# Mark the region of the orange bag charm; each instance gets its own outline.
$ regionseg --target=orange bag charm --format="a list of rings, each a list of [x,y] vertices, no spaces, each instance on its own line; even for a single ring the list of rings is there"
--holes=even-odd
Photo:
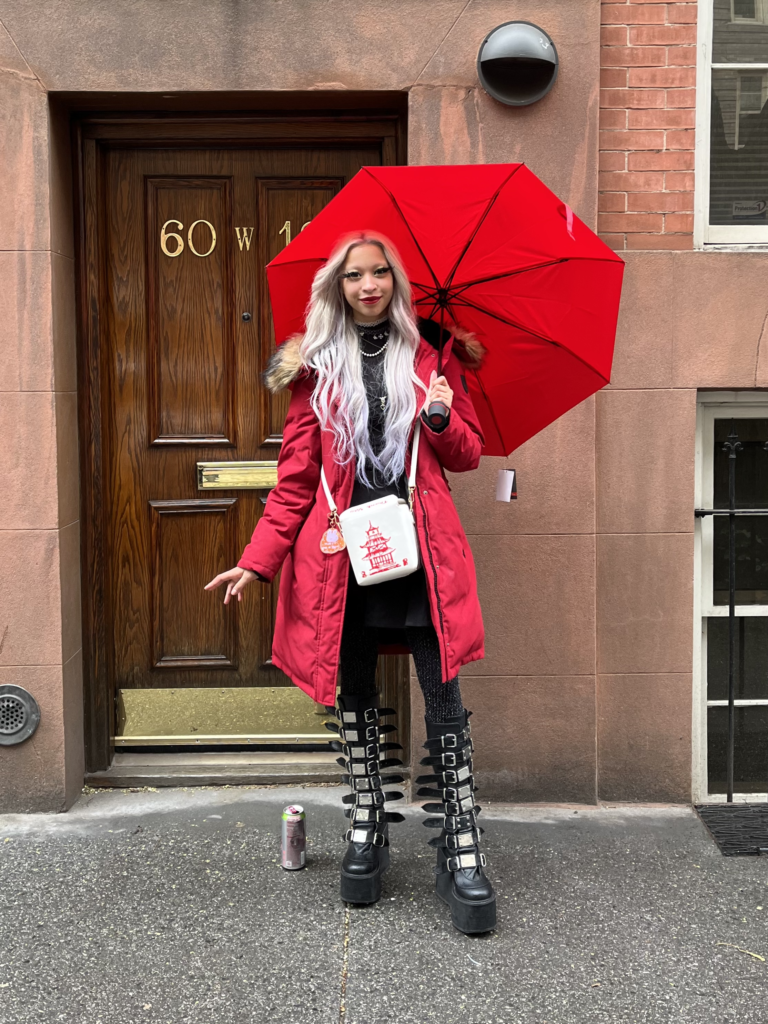
[[[345,549],[346,545],[340,527],[338,516],[334,509],[329,515],[329,527],[322,535],[320,542],[320,548],[323,553],[327,555],[331,555],[336,553]]]

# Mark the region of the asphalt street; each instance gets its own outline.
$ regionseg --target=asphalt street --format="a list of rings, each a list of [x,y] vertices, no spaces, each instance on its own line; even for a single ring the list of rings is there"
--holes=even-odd
[[[405,808],[406,823],[391,826],[392,860],[379,905],[347,909],[338,899],[338,864],[343,853],[340,789],[316,786],[292,789],[232,787],[86,792],[66,815],[0,815],[0,1021],[5,1024],[60,1021],[69,1024],[243,1024],[262,1021],[277,1024],[511,1024],[720,1024],[768,1024],[768,858],[723,858],[694,812],[686,807],[578,807],[486,806],[481,817],[489,871],[498,891],[499,925],[488,937],[467,937],[452,929],[447,909],[433,893],[432,854],[418,804]],[[307,811],[308,868],[286,873],[279,865],[280,811],[289,802],[300,802]]]

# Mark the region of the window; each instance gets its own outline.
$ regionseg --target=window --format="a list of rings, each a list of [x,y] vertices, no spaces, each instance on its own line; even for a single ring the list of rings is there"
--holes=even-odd
[[[768,245],[768,0],[702,0],[699,6],[700,63],[697,93],[697,180],[695,244],[745,244]]]
[[[694,656],[695,759],[694,774],[695,800],[715,802],[725,799],[727,775],[729,647],[729,517],[709,516],[696,521],[696,632]],[[734,799],[768,799],[768,516],[746,515],[736,518],[736,616],[734,674],[735,710]],[[742,446],[736,458],[736,508],[768,509],[768,395],[762,400],[753,393],[712,393],[700,395],[697,435],[696,508],[727,508],[729,504],[729,458],[722,446],[733,428]]]
[[[740,21],[761,22],[765,23],[766,19],[766,5],[765,0],[731,0],[731,21],[736,22]]]

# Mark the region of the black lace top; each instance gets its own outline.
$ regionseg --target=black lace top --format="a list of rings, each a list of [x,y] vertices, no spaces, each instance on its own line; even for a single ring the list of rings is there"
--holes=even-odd
[[[385,631],[381,636],[382,642],[403,642],[402,632],[406,626],[428,626],[432,623],[423,567],[407,576],[366,587],[358,587],[350,565],[349,584],[344,627],[377,627]],[[385,444],[387,390],[384,374],[384,362],[391,326],[387,319],[376,324],[357,325],[360,342],[362,373],[369,409],[369,438],[372,449],[378,456]],[[354,506],[392,494],[407,500],[408,494],[407,477],[404,472],[395,483],[388,483],[381,474],[369,467],[368,476],[372,486],[367,486],[356,478],[350,505]]]

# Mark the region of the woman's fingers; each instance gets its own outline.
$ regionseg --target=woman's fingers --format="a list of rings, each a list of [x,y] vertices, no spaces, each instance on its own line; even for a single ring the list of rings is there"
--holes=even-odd
[[[437,377],[434,370],[432,372],[428,400],[428,404],[435,402],[440,402],[450,408],[453,396],[453,392],[444,376]]]
[[[219,574],[203,588],[207,590],[213,590],[224,584],[229,582],[236,583],[241,577],[245,571],[241,568],[236,567]]]
[[[238,601],[242,601],[242,592],[247,585],[253,580],[256,579],[256,574],[249,570],[242,570],[242,574],[239,580],[233,585],[231,593],[237,596]]]

